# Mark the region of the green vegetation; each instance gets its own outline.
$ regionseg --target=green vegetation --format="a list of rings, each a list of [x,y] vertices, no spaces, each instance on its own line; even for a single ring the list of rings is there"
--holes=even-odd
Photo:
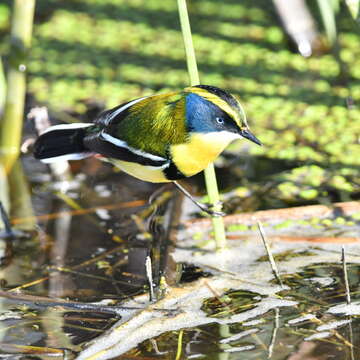
[[[238,155],[240,151],[248,151],[258,159],[271,165],[275,159],[280,165],[270,171],[257,171],[254,175],[231,168],[235,181],[230,185],[248,189],[248,194],[241,197],[241,202],[259,192],[270,183],[270,190],[262,193],[261,199],[245,206],[250,209],[329,201],[358,199],[360,191],[359,169],[360,163],[359,135],[360,67],[359,29],[345,6],[341,6],[338,16],[337,31],[339,35],[340,57],[347,70],[346,78],[339,76],[341,67],[335,57],[324,46],[323,53],[306,59],[290,51],[288,41],[277,20],[270,2],[263,0],[255,2],[248,0],[241,1],[228,0],[222,3],[212,0],[198,0],[189,3],[193,35],[202,82],[222,87],[238,94],[244,105],[253,131],[265,145],[260,148],[241,141],[232,145],[228,152]],[[84,114],[90,102],[99,102],[108,107],[138,96],[184,87],[188,84],[186,63],[178,17],[176,1],[140,0],[78,0],[69,2],[64,0],[38,0],[33,45],[29,66],[30,76],[29,91],[37,102],[48,104],[51,109]],[[8,26],[9,8],[3,3],[0,7],[0,36],[4,34]],[[221,165],[227,166],[227,156]],[[235,211],[244,207],[235,205]],[[321,19],[319,15],[317,19],[321,28]],[[255,171],[261,166],[254,164]]]
[[[259,294],[251,291],[241,290],[229,290],[220,297],[218,296],[206,299],[203,304],[201,310],[202,310],[209,315],[216,318],[225,318],[246,311],[248,311],[256,307],[256,303],[260,302],[263,297]]]

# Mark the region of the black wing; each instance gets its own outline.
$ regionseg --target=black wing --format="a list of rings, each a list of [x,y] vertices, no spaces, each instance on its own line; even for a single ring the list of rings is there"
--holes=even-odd
[[[169,163],[169,160],[165,158],[153,155],[131,147],[124,141],[120,139],[116,138],[105,132],[105,130],[102,130],[96,133],[88,135],[84,138],[83,143],[86,148],[92,151],[100,154],[107,157],[124,161],[137,163],[138,164],[148,166],[161,167]]]
[[[120,122],[128,115],[130,107],[134,104],[148,97],[143,97],[141,98],[133,99],[133,100],[123,103],[111,109],[103,111],[103,112],[99,114],[97,118],[94,121],[95,124],[105,126],[112,125],[116,124]]]
[[[169,159],[141,151],[130,146],[123,140],[111,134],[111,129],[114,129],[122,120],[126,118],[129,113],[131,106],[148,97],[142,97],[122,104],[114,108],[105,111],[96,118],[94,122],[98,127],[96,133],[89,133],[83,140],[85,147],[90,150],[98,153],[106,157],[148,166],[160,167],[169,164]]]

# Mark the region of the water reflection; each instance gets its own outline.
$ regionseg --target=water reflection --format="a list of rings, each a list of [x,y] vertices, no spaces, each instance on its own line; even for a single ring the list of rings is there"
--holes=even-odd
[[[78,351],[78,344],[97,336],[110,326],[119,316],[96,311],[70,311],[63,309],[57,299],[72,299],[85,302],[107,299],[111,307],[111,300],[119,300],[146,291],[145,257],[152,254],[154,279],[157,285],[164,274],[163,258],[160,254],[166,247],[168,232],[162,228],[169,225],[168,209],[173,193],[168,189],[160,194],[149,207],[147,200],[157,187],[130,179],[126,174],[114,174],[113,169],[105,164],[96,162],[96,173],[100,176],[94,176],[94,165],[91,161],[73,165],[74,176],[64,192],[61,178],[49,182],[49,177],[37,175],[47,173],[45,166],[34,163],[29,176],[32,180],[31,189],[27,184],[19,163],[9,175],[8,188],[2,188],[13,225],[23,230],[26,238],[15,237],[14,242],[4,242],[3,259],[9,252],[9,244],[13,244],[15,255],[12,262],[4,262],[1,270],[2,288],[15,295],[15,299],[1,299],[2,351],[16,354],[30,353],[47,356],[46,350],[55,356],[63,356],[62,350],[55,354],[51,351],[63,348]],[[38,297],[45,296],[55,300],[52,306]],[[26,160],[27,170],[32,164],[32,158]],[[29,300],[21,294],[30,294],[36,296]],[[32,191],[32,203],[35,209],[35,217],[30,200],[30,191]],[[9,348],[11,344],[26,346],[21,349],[13,346]],[[11,198],[11,208],[9,194],[17,194]],[[39,347],[31,350],[30,345]]]

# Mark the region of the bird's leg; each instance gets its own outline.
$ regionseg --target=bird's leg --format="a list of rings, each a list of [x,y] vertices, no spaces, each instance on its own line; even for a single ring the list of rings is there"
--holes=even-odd
[[[214,216],[222,216],[226,215],[225,213],[217,211],[212,210],[208,205],[201,203],[195,200],[191,194],[183,187],[177,182],[175,181],[173,181],[174,185],[187,197],[198,207],[209,215]]]

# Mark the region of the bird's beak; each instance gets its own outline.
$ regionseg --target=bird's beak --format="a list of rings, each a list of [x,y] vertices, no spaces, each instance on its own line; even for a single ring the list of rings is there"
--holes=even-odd
[[[259,139],[256,138],[250,131],[251,130],[245,129],[247,130],[242,130],[239,132],[241,136],[257,144],[258,145],[262,146],[262,144]]]

